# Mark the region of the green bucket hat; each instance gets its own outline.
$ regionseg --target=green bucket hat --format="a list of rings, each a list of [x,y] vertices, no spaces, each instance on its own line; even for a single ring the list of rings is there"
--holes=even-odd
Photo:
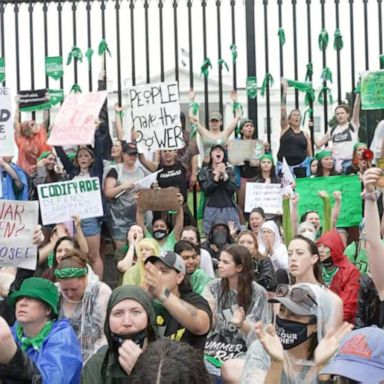
[[[24,297],[28,297],[40,300],[49,305],[53,309],[54,314],[58,315],[58,310],[59,294],[57,289],[55,285],[50,281],[46,279],[38,277],[31,277],[23,281],[19,290],[12,293],[8,296],[8,300],[11,305],[15,304],[18,299]]]

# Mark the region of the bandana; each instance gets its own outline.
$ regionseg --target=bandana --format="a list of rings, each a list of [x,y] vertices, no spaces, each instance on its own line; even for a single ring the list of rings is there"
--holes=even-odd
[[[56,269],[54,273],[55,277],[59,279],[79,278],[85,276],[88,272],[87,268],[64,268],[62,269]]]
[[[23,329],[21,325],[19,323],[17,326],[16,332],[17,338],[21,343],[21,350],[25,352],[27,348],[31,346],[34,350],[39,350],[41,347],[44,341],[52,330],[53,323],[52,321],[48,321],[43,327],[37,335],[33,337],[30,337],[24,336]]]

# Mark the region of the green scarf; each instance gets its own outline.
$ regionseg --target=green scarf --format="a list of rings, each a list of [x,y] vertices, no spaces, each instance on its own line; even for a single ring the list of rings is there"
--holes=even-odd
[[[326,286],[328,287],[330,285],[333,278],[338,271],[338,267],[332,270],[327,270],[324,266],[322,269],[322,277]]]
[[[88,270],[85,266],[85,268],[70,268],[56,269],[54,273],[55,277],[59,279],[79,278],[84,276],[88,274]]]
[[[53,323],[52,321],[48,321],[36,336],[30,338],[24,335],[22,326],[18,323],[16,330],[17,339],[21,342],[21,350],[24,351],[30,346],[35,350],[39,350],[41,347],[44,341],[52,330]]]

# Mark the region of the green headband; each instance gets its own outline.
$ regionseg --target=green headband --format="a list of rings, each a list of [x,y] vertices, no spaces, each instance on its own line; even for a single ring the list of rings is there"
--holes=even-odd
[[[328,150],[323,150],[319,152],[315,155],[316,160],[320,161],[326,157],[332,157],[332,152]]]
[[[273,163],[271,164],[274,164],[273,158],[271,154],[267,153],[263,155],[260,158],[260,163],[263,160],[269,160]]]
[[[40,156],[39,156],[37,160],[39,161],[43,159],[48,157],[50,154],[54,154],[53,153],[49,151],[46,151],[42,152]]]
[[[367,148],[367,145],[365,143],[361,142],[357,142],[353,147],[353,151],[356,151],[359,147],[363,147]]]
[[[70,268],[56,269],[54,272],[55,277],[59,279],[79,278],[84,276],[88,274],[88,270],[85,266],[85,268]]]

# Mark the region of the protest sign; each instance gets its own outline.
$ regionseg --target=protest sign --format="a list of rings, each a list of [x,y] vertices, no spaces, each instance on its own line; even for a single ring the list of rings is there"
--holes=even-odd
[[[282,168],[282,183],[283,189],[282,193],[290,194],[291,195],[293,191],[292,186],[295,182],[295,179],[285,158],[286,157],[283,157]]]
[[[134,87],[129,90],[129,103],[133,125],[136,133],[136,140],[139,152],[142,153],[146,151],[154,152],[160,149],[178,149],[184,147],[183,135],[180,118],[180,110],[178,88],[177,82],[167,83],[148,84]]]
[[[139,192],[138,207],[145,211],[148,210],[159,211],[178,210],[180,206],[177,196],[179,192],[179,188],[171,187],[166,188],[152,189],[140,189]]]
[[[362,109],[365,110],[380,109],[384,108],[384,70],[373,72],[365,72],[362,77],[361,82],[361,91]]]
[[[0,83],[2,83],[5,79],[5,59],[1,57],[0,58]]]
[[[26,112],[43,110],[45,109],[49,109],[51,106],[48,95],[48,89],[38,89],[40,90],[35,90],[19,91],[19,107],[20,111]]]
[[[231,140],[228,144],[228,158],[229,162],[233,165],[243,165],[245,161],[251,161],[259,160],[264,153],[264,143],[259,140]]]
[[[264,212],[270,214],[282,214],[282,195],[281,188],[280,184],[253,183],[248,182],[246,183],[245,202],[245,212],[250,212],[254,208],[259,207],[263,208]]]
[[[51,134],[48,141],[49,145],[84,145],[93,144],[95,131],[96,127],[95,122],[98,118],[101,109],[107,95],[107,91],[100,91],[83,94],[81,93],[73,93],[65,97],[64,101],[56,116]]]
[[[54,57],[46,57],[45,59],[45,63],[46,75],[56,80],[60,79],[63,75],[63,60],[61,56],[58,56]]]
[[[334,202],[333,191],[340,191],[342,195],[341,211],[337,223],[337,227],[347,227],[356,226],[360,223],[362,218],[361,187],[360,181],[358,176],[330,176],[328,177],[302,178],[296,179],[296,191],[299,195],[299,217],[309,210],[314,210],[318,211],[321,219],[323,219],[323,204],[321,199],[318,195],[318,192],[325,191],[330,195],[332,204]]]
[[[38,194],[42,221],[44,225],[59,223],[72,220],[72,217],[76,215],[82,219],[103,216],[103,211],[99,181],[98,177],[84,179],[46,184],[38,185]]]
[[[38,201],[24,201],[2,200],[0,202],[0,267],[7,266],[19,267],[32,270],[36,270],[37,258],[37,246],[32,244],[32,239],[34,231],[38,223]]]
[[[12,104],[11,98],[11,94],[9,88],[0,88],[0,156],[13,156],[15,151],[14,140],[14,136],[13,119],[11,106]]]

